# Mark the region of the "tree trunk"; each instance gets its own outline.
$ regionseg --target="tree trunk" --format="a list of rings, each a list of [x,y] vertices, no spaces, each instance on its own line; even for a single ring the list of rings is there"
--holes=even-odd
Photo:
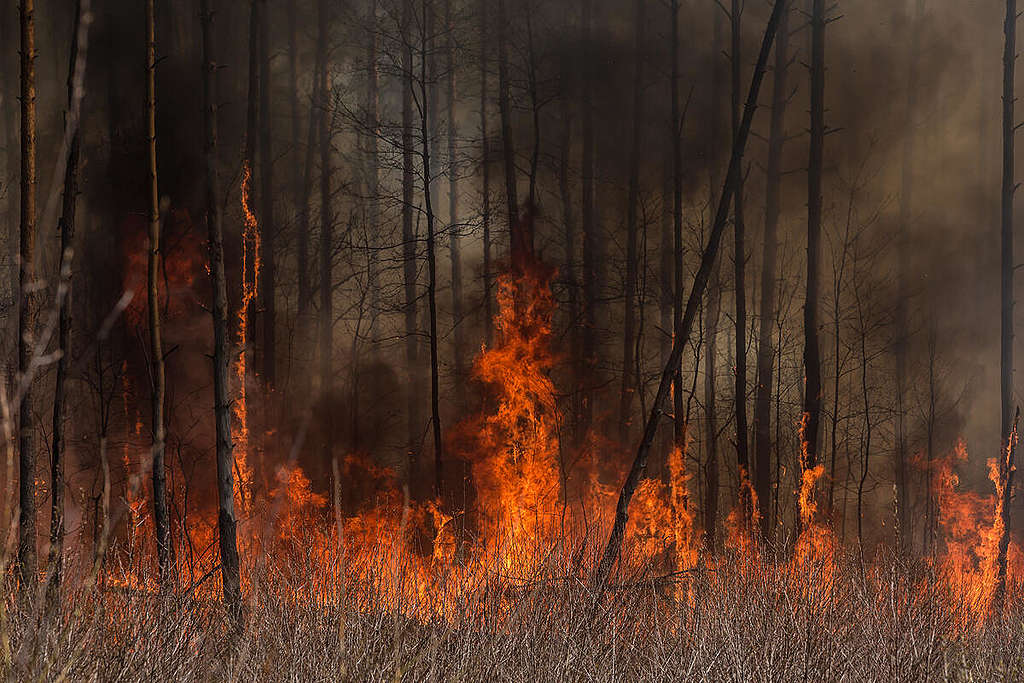
[[[462,269],[460,247],[460,226],[458,220],[458,165],[457,154],[456,89],[455,72],[456,64],[454,30],[452,11],[452,0],[445,0],[444,15],[446,41],[447,109],[447,140],[449,195],[449,247],[451,274],[452,315],[456,406],[461,409],[466,406],[466,385],[467,377],[465,364],[466,352],[462,305],[463,297]]]
[[[627,227],[625,297],[623,352],[622,360],[623,368],[620,392],[619,421],[619,441],[624,444],[629,440],[631,421],[632,400],[637,388],[637,379],[634,374],[635,366],[636,310],[638,267],[638,238],[639,170],[644,120],[643,101],[644,58],[646,27],[646,0],[635,0],[635,32],[633,100],[633,114],[627,207]]]
[[[412,488],[418,460],[420,422],[419,409],[420,388],[418,360],[417,319],[417,240],[413,225],[414,174],[413,102],[412,0],[403,0],[402,21],[403,40],[402,57],[403,88],[402,113],[403,202],[402,211],[403,269],[405,304],[404,308],[406,369],[407,373],[408,465],[408,482]]]
[[[573,349],[581,349],[579,323],[579,295],[576,271],[576,239],[571,180],[572,133],[573,129],[570,84],[573,72],[572,56],[567,52],[560,57],[560,116],[561,122],[559,172],[559,184],[564,242],[564,280],[568,302],[568,334]],[[572,353],[570,357],[570,428],[574,437],[578,437],[580,406],[580,391],[583,380],[582,364],[579,353]],[[564,28],[567,34],[571,29],[571,21],[567,15]]]
[[[255,173],[256,161],[256,150],[259,121],[260,71],[260,39],[261,21],[260,16],[264,0],[250,0],[250,17],[248,43],[248,82],[244,160],[249,166],[250,172]]]
[[[421,150],[427,228],[428,302],[430,354],[432,428],[434,452],[434,495],[437,500],[441,501],[443,477],[443,460],[441,423],[439,413],[439,375],[436,296],[436,267],[435,222],[430,187],[431,170],[430,141],[431,122],[427,119],[430,110],[427,63],[429,59],[427,31],[422,31],[421,36],[420,92],[421,99],[420,116],[422,151]],[[428,14],[433,11],[430,0],[424,0],[422,6],[423,27],[427,26]]]
[[[306,152],[300,190],[298,211],[297,244],[298,293],[297,302],[298,315],[301,319],[306,314],[313,296],[313,288],[310,276],[310,206],[315,159],[320,125],[320,110],[322,106],[320,89],[322,64],[326,56],[326,46],[321,47],[318,42],[315,57],[314,72],[308,122]]]
[[[593,387],[596,383],[594,374],[597,368],[596,349],[596,328],[595,309],[597,304],[596,257],[597,244],[594,187],[594,146],[593,80],[589,67],[582,75],[582,170],[582,207],[581,211],[583,235],[582,254],[582,374],[580,423],[578,430],[578,437],[585,440],[591,428],[593,417]],[[582,0],[582,49],[585,63],[591,63],[593,53],[590,47],[593,13],[593,0]]]
[[[748,447],[747,401],[746,315],[745,264],[746,260],[744,212],[743,200],[744,172],[741,164],[735,170],[737,177],[733,180],[734,192],[734,292],[735,314],[735,404],[737,460],[739,483],[738,500],[745,530],[752,534],[756,513],[750,475]],[[733,0],[731,11],[732,45],[731,49],[733,136],[737,134],[742,117],[741,106],[742,46],[741,24],[743,7],[741,0]]]
[[[777,234],[780,214],[783,148],[786,140],[785,115],[788,101],[787,82],[789,63],[789,13],[788,0],[782,0],[786,4],[781,17],[776,45],[772,105],[766,171],[766,200],[763,257],[761,277],[760,308],[754,416],[755,457],[754,468],[756,493],[760,509],[762,539],[767,540],[772,531],[771,520],[766,510],[772,493],[771,460],[771,401],[774,363],[773,330],[776,314],[776,291],[778,238]]]
[[[64,480],[66,387],[71,351],[72,299],[71,295],[72,249],[75,227],[80,145],[80,97],[76,97],[75,87],[85,71],[79,61],[79,35],[82,24],[81,0],[76,0],[74,21],[70,52],[67,85],[68,92],[65,135],[69,137],[68,157],[66,162],[62,202],[62,214],[58,225],[60,237],[60,258],[57,303],[59,310],[57,345],[57,361],[53,408],[51,468],[51,500],[48,601],[51,606],[56,606],[62,582],[63,564],[65,478]]]
[[[897,294],[894,318],[894,344],[896,393],[894,469],[896,488],[898,550],[906,553],[912,548],[913,535],[908,484],[906,430],[905,422],[906,416],[908,324],[907,318],[909,247],[908,243],[912,213],[913,168],[916,142],[915,116],[916,112],[921,30],[925,0],[915,0],[915,14],[910,35],[910,50],[906,92],[907,98],[903,124],[904,130],[899,225],[896,241],[898,263]]]
[[[513,268],[521,266],[527,257],[532,255],[532,235],[528,226],[519,225],[514,140],[512,131],[508,56],[507,51],[507,35],[505,0],[498,0],[499,99],[499,103],[505,174],[507,211],[510,234],[511,259]]]
[[[329,405],[329,400],[333,386],[333,255],[334,241],[333,236],[334,218],[331,202],[331,156],[332,134],[330,116],[331,91],[327,74],[327,51],[329,20],[328,0],[318,0],[318,49],[321,53],[319,78],[320,82],[319,140],[321,173],[320,178],[320,191],[321,219],[319,261],[320,271],[319,294],[320,299],[319,356],[320,393],[325,406]],[[325,413],[325,462],[331,462],[335,438],[334,416]]]
[[[153,499],[160,580],[161,585],[167,587],[171,581],[174,563],[166,480],[164,407],[165,393],[165,373],[161,331],[158,282],[160,272],[160,214],[157,172],[156,141],[156,104],[155,81],[156,60],[154,0],[146,0],[147,71],[146,90],[147,131],[148,138],[149,224],[148,298],[152,387],[152,472],[154,495]]]
[[[818,332],[820,262],[820,240],[822,220],[822,179],[824,135],[825,37],[826,21],[824,0],[812,0],[811,28],[812,34],[811,67],[810,150],[808,172],[807,272],[804,314],[804,366],[805,380],[803,414],[801,429],[802,450],[801,469],[805,476],[817,466],[821,397],[821,365]],[[802,519],[801,524],[811,521]]]
[[[367,183],[368,205],[367,226],[369,255],[368,256],[368,284],[370,300],[370,327],[368,334],[372,347],[372,353],[377,354],[378,328],[381,307],[380,296],[379,274],[380,222],[380,168],[379,147],[380,125],[379,104],[378,45],[377,0],[370,0],[368,10],[367,65],[367,100],[366,105],[367,129]]]
[[[1013,279],[1014,271],[1013,232],[1015,176],[1014,140],[1015,130],[1014,81],[1016,56],[1015,45],[1017,13],[1015,0],[1007,0],[1004,27],[1005,41],[1003,61],[1004,73],[1003,96],[1003,159],[1001,249],[1001,352],[1000,356],[1001,388],[1001,445],[1005,458],[1001,458],[1001,496],[1000,517],[1001,531],[998,542],[997,563],[996,606],[1001,610],[1006,590],[1007,553],[1010,529],[1010,507],[1014,453],[1016,436],[1016,420],[1012,419],[1013,409]]]
[[[19,428],[19,534],[18,561],[22,584],[26,589],[34,584],[36,577],[36,539],[37,517],[35,498],[35,424],[32,413],[32,356],[37,313],[34,291],[35,273],[36,203],[36,128],[35,43],[34,0],[22,0],[20,7],[21,163],[20,274],[19,283],[20,298],[18,340],[19,378],[21,385]]]
[[[732,180],[740,167],[757,105],[758,95],[784,2],[777,0],[766,28],[753,74],[742,121],[734,140],[726,180],[717,207],[710,235],[697,271],[679,330],[680,334],[675,337],[671,354],[663,371],[657,392],[634,460],[623,486],[617,503],[614,524],[597,571],[596,582],[602,593],[605,588],[613,566],[619,556],[628,515],[629,504],[647,464],[649,454],[672,382],[675,369],[681,361],[683,351],[688,343],[696,315],[714,265],[728,218],[733,194]]]
[[[205,200],[211,285],[213,299],[211,312],[214,336],[213,368],[217,479],[219,547],[223,598],[230,611],[237,617],[241,607],[240,576],[234,499],[233,451],[231,425],[231,400],[229,384],[230,349],[229,344],[228,304],[224,260],[222,217],[219,200],[220,194],[217,170],[217,146],[218,138],[217,119],[218,105],[216,81],[217,65],[214,49],[214,37],[212,0],[200,0],[202,39],[203,99],[206,177]]]
[[[260,49],[259,118],[260,138],[259,147],[260,161],[261,249],[262,253],[260,293],[263,299],[263,334],[262,367],[265,384],[271,388],[276,387],[276,343],[275,339],[276,323],[276,230],[274,218],[274,203],[273,158],[271,142],[271,106],[270,83],[271,63],[269,32],[270,15],[267,0],[257,0],[261,3],[260,24]]]
[[[490,171],[487,100],[488,96],[488,19],[487,7],[489,0],[480,0],[480,117],[482,154],[481,163],[482,213],[481,218],[483,234],[483,275],[484,329],[485,344],[490,347],[493,322],[493,307],[491,295],[492,247],[490,201]]]

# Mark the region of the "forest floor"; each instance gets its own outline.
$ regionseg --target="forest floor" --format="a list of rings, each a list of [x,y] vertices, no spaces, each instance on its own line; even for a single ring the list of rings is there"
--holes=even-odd
[[[854,558],[795,569],[791,563],[744,560],[736,556],[702,563],[699,569],[666,575],[648,573],[614,584],[597,607],[587,581],[543,570],[526,582],[497,578],[462,592],[456,601],[440,606],[436,596],[449,594],[450,585],[417,590],[417,598],[394,598],[351,584],[343,595],[312,586],[301,571],[269,573],[256,589],[249,588],[243,617],[238,627],[214,598],[182,590],[162,596],[157,592],[108,586],[92,591],[65,589],[57,614],[27,607],[8,589],[2,623],[3,669],[7,680],[188,681],[233,680],[288,681],[339,680],[364,681],[668,681],[991,681],[1024,679],[1024,607],[1015,596],[1000,616],[980,613],[925,567],[862,568]]]

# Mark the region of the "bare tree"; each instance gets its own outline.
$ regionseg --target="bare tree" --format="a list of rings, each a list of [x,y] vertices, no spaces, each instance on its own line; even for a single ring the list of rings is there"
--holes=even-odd
[[[466,404],[466,375],[465,362],[466,350],[462,308],[463,296],[462,270],[458,213],[458,179],[456,99],[456,48],[452,10],[452,0],[445,0],[444,6],[447,107],[447,142],[449,194],[449,248],[451,275],[452,316],[456,404],[462,409]]]
[[[230,351],[229,347],[228,304],[224,260],[222,217],[220,208],[217,163],[218,128],[217,123],[218,106],[216,80],[217,64],[215,55],[212,0],[200,0],[203,83],[203,113],[205,128],[205,166],[206,174],[205,203],[211,283],[213,298],[211,311],[214,335],[213,367],[217,478],[220,565],[224,601],[236,616],[240,614],[241,596],[234,495],[233,456],[231,425],[231,402],[229,386]]]
[[[408,423],[407,446],[409,485],[414,479],[418,460],[420,419],[419,404],[420,392],[417,331],[417,240],[413,225],[414,177],[413,106],[413,85],[412,0],[402,0],[402,41],[401,69],[403,74],[402,93],[402,132],[401,137],[403,176],[402,185],[402,234],[403,256],[405,345],[407,380],[407,415]]]
[[[1014,95],[1016,28],[1017,17],[1016,0],[1007,0],[1004,27],[1005,39],[1003,61],[1003,157],[1001,247],[1001,346],[1000,360],[1001,394],[1001,447],[1006,456],[1000,458],[1001,497],[999,527],[1001,532],[998,538],[996,600],[1000,609],[1005,598],[1006,588],[1007,559],[1010,525],[1010,506],[1016,433],[1016,421],[1013,417],[1013,278],[1015,269],[1013,247],[1014,213],[1013,196],[1016,189],[1015,176],[1014,136],[1016,131]]]
[[[818,323],[820,276],[820,241],[822,222],[822,183],[824,138],[825,40],[826,20],[824,0],[811,0],[812,8],[811,18],[812,44],[810,69],[811,77],[810,146],[808,173],[807,269],[804,314],[804,363],[805,381],[802,429],[802,453],[801,468],[805,472],[817,466],[818,450],[818,438],[822,392]]]
[[[788,0],[784,0],[787,6],[782,13],[775,50],[775,62],[773,72],[773,92],[766,172],[766,200],[761,282],[754,418],[755,457],[754,461],[755,489],[761,509],[761,537],[767,540],[772,530],[771,521],[766,509],[772,493],[771,460],[771,401],[773,378],[773,329],[776,313],[778,226],[781,209],[782,153],[786,139],[785,122],[786,107],[788,103],[787,80],[789,65],[789,15]]]
[[[327,51],[329,27],[329,9],[327,0],[318,0],[318,25],[317,48],[321,55],[319,72],[316,77],[320,79],[319,134],[318,139],[320,147],[320,206],[321,216],[319,257],[320,275],[319,289],[320,317],[319,359],[320,389],[322,399],[327,400],[333,388],[333,282],[334,218],[332,205],[331,152],[333,137],[330,112],[331,90],[328,74]],[[332,461],[334,442],[334,416],[326,415],[325,462]]]
[[[165,586],[170,583],[174,563],[166,480],[164,403],[165,399],[165,370],[160,319],[159,290],[160,262],[160,213],[157,172],[156,141],[156,91],[155,86],[156,56],[154,0],[146,0],[146,100],[148,144],[149,222],[148,298],[152,392],[152,464],[154,517],[161,584]]]
[[[21,153],[20,279],[19,284],[20,299],[18,337],[19,380],[21,384],[19,427],[19,533],[18,562],[23,586],[27,587],[36,580],[36,541],[37,515],[35,499],[35,480],[36,458],[34,437],[35,424],[32,412],[32,382],[31,371],[32,347],[37,314],[34,290],[35,279],[36,201],[37,178],[36,155],[35,14],[35,0],[22,0],[20,6],[20,43]]]
[[[639,210],[639,174],[644,115],[643,103],[644,54],[646,37],[646,0],[635,0],[635,18],[633,104],[628,196],[627,201],[627,231],[624,327],[622,363],[623,369],[620,392],[619,441],[625,443],[629,437],[633,396],[637,387],[637,379],[634,375],[635,366],[637,301]]]

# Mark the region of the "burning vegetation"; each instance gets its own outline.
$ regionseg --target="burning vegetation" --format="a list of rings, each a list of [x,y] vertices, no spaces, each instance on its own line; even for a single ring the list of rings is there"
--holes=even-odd
[[[1014,379],[1015,0],[1002,18],[922,0],[866,0],[845,14],[819,0],[630,3],[511,0],[364,0],[341,7],[327,0],[45,3],[19,0],[18,41],[9,16],[0,17],[1,200],[9,275],[0,291],[7,378],[0,390],[3,503],[0,522],[0,675],[11,680],[291,679],[790,680],[1015,680],[1024,676],[1024,563],[1015,462],[1019,422]],[[996,119],[993,94],[966,89],[969,60],[938,56],[953,24],[976,38],[1003,29],[1003,184],[984,166],[973,187],[950,190],[918,168],[978,164],[961,139],[977,122],[932,93],[978,96],[984,149]],[[964,204],[1002,204],[1000,228],[942,249]],[[866,112],[858,101],[865,56],[898,112]],[[973,275],[961,293],[931,274],[937,263]],[[925,140],[919,122],[928,107],[944,131]],[[970,223],[997,223],[990,211],[973,206]],[[891,36],[872,44],[883,9]]]

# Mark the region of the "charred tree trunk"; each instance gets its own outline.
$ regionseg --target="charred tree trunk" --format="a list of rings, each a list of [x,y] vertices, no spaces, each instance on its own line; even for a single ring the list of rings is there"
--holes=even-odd
[[[680,65],[679,22],[680,0],[671,0],[671,57],[670,80],[672,145],[673,261],[674,282],[673,291],[673,338],[679,337],[681,330],[685,291],[684,278],[684,257],[682,206],[683,179],[682,174],[682,126],[680,100]],[[674,375],[672,391],[673,401],[673,449],[682,454],[686,451],[686,427],[684,413],[684,389],[681,362],[677,362],[674,367]]]
[[[820,241],[822,221],[822,182],[824,137],[825,39],[826,21],[824,0],[812,0],[811,29],[812,33],[811,72],[810,146],[808,173],[807,270],[804,314],[804,363],[805,381],[803,415],[801,431],[802,446],[801,469],[804,474],[818,465],[818,438],[821,403],[821,364],[818,333],[818,324],[820,277]]]
[[[451,272],[452,315],[456,404],[460,409],[466,406],[466,352],[462,305],[463,296],[462,269],[460,239],[460,226],[458,220],[458,168],[457,153],[456,86],[455,73],[456,63],[454,29],[452,11],[452,0],[445,0],[444,13],[446,40],[447,138],[449,200],[449,249]]]
[[[260,52],[261,10],[264,0],[250,0],[250,15],[248,45],[248,54],[246,128],[244,162],[248,164],[251,173],[255,173],[259,117],[260,79]]]
[[[19,380],[21,384],[19,427],[19,533],[18,562],[22,584],[26,589],[35,583],[37,562],[36,547],[37,513],[35,499],[35,425],[32,413],[32,358],[37,314],[34,290],[35,280],[36,202],[37,177],[36,162],[36,128],[35,41],[34,0],[22,0],[20,6],[21,167],[20,269],[19,288],[20,296],[18,340]]]
[[[778,227],[781,205],[782,155],[786,139],[785,115],[788,102],[787,79],[789,64],[788,44],[789,0],[782,0],[785,4],[780,22],[775,50],[774,80],[766,173],[767,182],[763,255],[761,278],[760,308],[754,416],[755,459],[754,463],[755,489],[760,509],[762,539],[767,540],[772,532],[771,519],[767,512],[772,490],[771,463],[771,401],[774,363],[773,330],[776,314]]]
[[[442,433],[439,412],[439,375],[436,296],[436,265],[435,220],[430,189],[431,180],[430,129],[431,123],[428,119],[430,108],[427,63],[429,59],[428,50],[429,45],[427,31],[421,32],[420,95],[420,128],[422,147],[421,153],[427,228],[428,304],[429,322],[432,427],[434,458],[434,479],[433,494],[439,501],[442,495],[443,469]],[[432,10],[432,3],[428,0],[422,2],[423,27],[427,26],[428,15]]]
[[[633,100],[633,113],[627,206],[627,227],[624,329],[622,362],[623,368],[620,392],[619,421],[619,441],[624,444],[629,440],[633,396],[637,388],[637,379],[635,375],[638,260],[639,206],[639,173],[644,117],[643,102],[644,57],[646,28],[646,0],[635,0],[635,32]]]
[[[402,55],[403,88],[402,103],[402,144],[403,178],[402,227],[403,253],[405,348],[407,379],[408,459],[408,477],[410,486],[415,476],[418,458],[420,425],[419,408],[420,389],[418,359],[417,322],[418,303],[417,294],[417,240],[413,224],[414,176],[413,99],[412,6],[412,0],[403,0],[402,21],[403,38]]]
[[[367,100],[366,104],[367,130],[366,140],[367,150],[367,182],[368,206],[367,225],[369,254],[367,260],[370,303],[370,328],[368,332],[373,354],[377,353],[378,324],[381,310],[379,277],[380,222],[380,171],[379,138],[380,134],[378,52],[377,0],[370,0],[368,10],[367,67]]]
[[[572,57],[568,54],[563,54],[560,59],[560,115],[561,123],[559,173],[559,183],[564,241],[564,279],[568,301],[569,339],[574,349],[580,349],[579,312],[579,295],[576,271],[576,242],[575,219],[570,175],[572,147],[573,117],[570,92],[570,85],[573,71]],[[580,414],[580,389],[583,379],[582,364],[578,353],[573,353],[570,358],[570,422],[573,435],[578,436],[578,422]],[[571,30],[571,20],[567,16],[564,29],[567,33]]]
[[[498,17],[499,85],[499,103],[505,174],[507,212],[510,234],[510,254],[513,268],[521,267],[532,254],[533,243],[531,227],[520,223],[517,190],[515,150],[512,128],[507,37],[507,27],[506,22],[510,20],[506,15],[505,0],[498,0]]]
[[[619,496],[613,528],[597,571],[596,582],[602,594],[613,566],[619,556],[628,515],[629,504],[644,471],[662,412],[670,390],[675,369],[681,361],[683,351],[686,346],[718,252],[727,222],[734,191],[732,181],[740,167],[757,105],[759,92],[783,7],[783,0],[778,0],[775,4],[764,34],[758,58],[754,69],[742,120],[734,140],[726,180],[718,203],[710,235],[697,271],[679,330],[680,334],[674,339],[672,352],[663,371],[657,392],[636,455]]]
[[[260,15],[260,39],[259,126],[260,134],[259,149],[260,161],[261,249],[262,253],[260,293],[263,299],[263,334],[262,367],[264,379],[268,387],[273,388],[277,385],[276,370],[276,232],[274,213],[273,159],[271,143],[271,105],[270,86],[271,60],[269,42],[269,28],[270,18],[267,0],[256,0],[262,5]]]
[[[320,273],[319,291],[320,305],[319,366],[321,397],[327,407],[333,387],[333,255],[334,241],[333,234],[334,220],[331,191],[331,156],[332,134],[330,115],[331,90],[328,79],[326,57],[329,25],[327,0],[320,0],[318,6],[318,49],[322,51],[320,64],[321,70],[319,74],[321,99],[319,112],[320,176],[321,221],[319,259]],[[332,461],[335,436],[333,415],[325,415],[325,462]]]
[[[894,345],[896,396],[894,469],[897,501],[897,528],[899,551],[908,552],[912,546],[913,535],[908,484],[906,431],[905,422],[906,417],[908,324],[907,317],[909,250],[908,242],[912,215],[913,168],[916,142],[915,116],[917,105],[917,87],[920,53],[920,36],[925,0],[915,0],[915,14],[910,36],[910,50],[906,92],[907,98],[903,124],[904,131],[899,226],[896,243],[898,263],[897,295],[894,319]]]
[[[743,196],[744,180],[744,171],[741,163],[735,170],[737,177],[733,179],[734,193],[734,291],[735,313],[735,403],[737,459],[739,482],[738,501],[745,526],[752,524],[755,513],[749,463],[747,411],[746,314],[745,269],[746,256]],[[742,45],[741,24],[743,8],[742,0],[733,0],[731,10],[732,46],[731,50],[732,86],[733,137],[738,133],[742,115],[741,108]],[[753,533],[752,527],[747,532]]]
[[[313,287],[310,276],[310,206],[313,177],[320,124],[320,110],[323,106],[320,90],[321,84],[320,75],[326,55],[326,45],[321,46],[318,39],[315,57],[314,72],[308,122],[306,150],[302,175],[298,208],[297,243],[298,295],[297,300],[298,315],[301,320],[308,311],[313,295]],[[308,321],[303,321],[304,327]]]
[[[174,563],[166,479],[164,406],[165,396],[165,374],[159,302],[160,251],[160,214],[157,172],[156,139],[156,97],[155,82],[156,60],[154,0],[146,0],[146,57],[147,61],[146,98],[148,147],[149,231],[148,286],[148,301],[150,341],[150,356],[152,383],[152,471],[154,495],[153,500],[160,580],[162,586],[167,586],[171,582]]]
[[[998,540],[996,597],[997,607],[1001,609],[1006,591],[1007,554],[1010,529],[1010,507],[1014,453],[1016,436],[1016,422],[1013,418],[1013,290],[1014,261],[1013,242],[1014,215],[1013,196],[1016,188],[1015,179],[1014,135],[1016,130],[1014,96],[1016,25],[1017,19],[1016,0],[1007,0],[1004,27],[1005,40],[1003,62],[1004,79],[1003,86],[1003,159],[1001,245],[1001,352],[1000,356],[1001,392],[1001,444],[1005,457],[1001,459],[1001,493],[1000,518],[1001,532]]]
[[[214,335],[213,369],[216,439],[219,551],[224,602],[236,617],[240,615],[241,602],[240,575],[234,497],[233,453],[231,423],[231,400],[229,382],[230,350],[229,343],[228,303],[224,259],[222,216],[219,201],[220,192],[217,170],[217,149],[218,137],[217,118],[218,106],[216,80],[217,64],[215,55],[212,0],[201,0],[200,8],[202,37],[203,111],[205,134],[205,166],[206,176],[205,201],[211,285],[213,298],[211,311]]]
[[[490,195],[490,169],[488,123],[488,17],[487,8],[489,0],[481,0],[480,5],[480,120],[482,149],[481,156],[481,171],[482,205],[481,217],[483,236],[483,274],[484,332],[485,344],[490,346],[493,322],[493,308],[491,295],[492,283],[492,249]]]
[[[79,35],[82,24],[81,0],[76,0],[67,82],[68,91],[65,135],[70,137],[64,180],[61,217],[59,221],[60,253],[58,296],[59,317],[56,353],[58,357],[56,372],[53,407],[51,469],[51,501],[48,602],[52,606],[56,606],[62,582],[63,566],[63,544],[65,531],[64,510],[65,485],[64,470],[66,386],[71,354],[72,310],[71,284],[73,249],[78,188],[78,172],[81,136],[79,110],[81,99],[76,96],[76,79],[80,78],[79,47]]]
[[[583,243],[582,248],[582,366],[581,407],[577,437],[585,440],[591,428],[593,417],[593,388],[597,363],[596,352],[596,307],[597,303],[596,258],[597,244],[594,188],[595,182],[594,141],[593,79],[589,65],[593,55],[590,45],[593,15],[593,0],[582,0],[582,13],[581,22],[584,63],[588,65],[582,76],[582,147],[581,174]]]

